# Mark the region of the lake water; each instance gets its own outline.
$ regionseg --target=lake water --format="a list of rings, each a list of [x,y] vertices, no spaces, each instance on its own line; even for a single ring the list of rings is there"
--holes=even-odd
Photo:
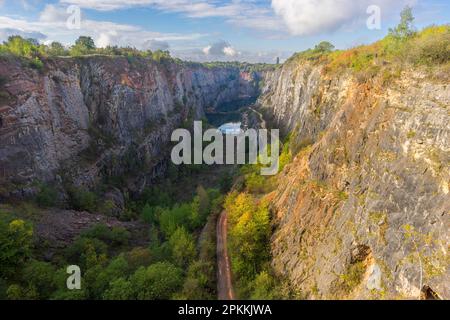
[[[229,122],[231,123],[226,123],[220,126],[218,129],[220,131],[224,134],[229,135],[236,135],[241,133],[242,131],[241,126],[241,122]]]

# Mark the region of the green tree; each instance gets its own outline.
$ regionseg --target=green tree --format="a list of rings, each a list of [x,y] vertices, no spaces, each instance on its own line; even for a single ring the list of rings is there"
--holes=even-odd
[[[82,269],[86,269],[94,265],[98,264],[98,262],[104,260],[107,252],[107,246],[104,242],[94,238],[92,239],[84,237],[78,237],[64,252],[65,258],[73,263],[78,264]]]
[[[11,36],[7,39],[9,40],[4,44],[8,51],[18,56],[29,58],[33,58],[37,57],[39,53],[39,49],[35,42],[28,40],[16,35],[17,36]]]
[[[22,300],[27,298],[27,293],[26,293],[24,288],[19,285],[15,284],[9,286],[6,292],[6,295],[9,300]]]
[[[277,293],[276,295],[277,290],[275,281],[271,275],[267,271],[263,271],[258,274],[252,284],[253,290],[251,296],[251,300],[270,300],[277,299]]]
[[[194,261],[189,267],[186,279],[183,286],[182,295],[183,299],[194,300],[208,300],[216,298],[216,281],[215,283],[216,276],[214,262],[200,261]]]
[[[110,284],[109,285],[109,289],[104,292],[103,298],[106,300],[127,300],[134,299],[134,295],[135,296],[131,282],[123,278],[117,278],[119,279],[112,280]]]
[[[170,52],[168,51],[158,50],[152,53],[152,59],[158,62],[161,62],[165,60],[170,60],[171,58]]]
[[[172,235],[169,240],[169,243],[172,251],[172,255],[174,260],[179,267],[184,267],[188,265],[191,260],[195,257],[195,244],[193,239],[191,235],[186,231],[184,227],[179,227]]]
[[[115,258],[105,267],[99,265],[95,267],[88,270],[87,271],[85,276],[87,285],[89,289],[89,293],[91,297],[95,299],[99,299],[103,297],[104,292],[108,289],[110,282],[111,282],[127,274],[129,267],[127,262],[123,255],[119,255],[119,256]]]
[[[70,203],[75,210],[93,212],[97,209],[97,204],[98,200],[96,194],[85,189],[74,187],[70,187],[68,191],[70,199]]]
[[[23,279],[28,285],[31,288],[37,293],[36,299],[47,299],[55,289],[54,284],[53,278],[55,273],[55,269],[50,263],[34,260],[27,264],[23,272]]]
[[[323,41],[316,45],[314,49],[314,50],[321,53],[328,53],[334,50],[335,46],[329,42],[327,41]]]
[[[192,228],[195,229],[201,227],[206,221],[211,209],[211,201],[208,192],[200,185],[197,189],[197,194],[194,198],[192,205],[191,224]]]
[[[154,187],[152,188],[146,188],[143,193],[141,197],[142,198],[144,203],[148,204],[150,206],[154,207],[156,206],[167,207],[171,206],[172,202],[172,198],[170,196],[168,192],[162,190],[162,189],[158,187]]]
[[[50,186],[46,185],[42,185],[36,197],[36,201],[39,206],[44,207],[52,207],[56,205],[57,201],[58,195],[56,190]]]
[[[158,206],[151,206],[151,205],[147,203],[142,210],[141,216],[144,221],[148,223],[153,224],[157,223],[159,220],[160,216],[164,210],[162,207]]]
[[[405,39],[410,37],[415,34],[415,28],[413,23],[414,21],[414,17],[412,12],[412,8],[410,6],[406,6],[401,12],[400,15],[401,19],[399,24],[393,29],[389,29],[389,34],[399,39]]]
[[[71,47],[70,53],[71,55],[76,56],[91,54],[95,52],[96,48],[94,40],[90,37],[86,36],[80,36],[76,41],[74,46]]]
[[[16,274],[18,266],[19,268],[31,254],[30,250],[32,242],[32,236],[33,232],[31,227],[22,220],[14,220],[9,223],[2,220],[0,222],[0,277],[4,277],[6,278],[12,275]]]
[[[167,262],[160,262],[150,266],[147,268],[141,267],[131,276],[130,280],[137,299],[142,300],[148,300],[161,299],[159,300],[169,299],[180,289],[183,283],[182,270]]]
[[[270,223],[268,205],[264,202],[256,204],[255,200],[251,195],[243,193],[239,194],[235,193],[231,193],[227,198],[225,202],[225,207],[229,216],[230,227],[229,240],[233,271],[242,281],[247,283],[255,277],[270,257],[270,249],[268,246],[270,235]]]
[[[160,227],[166,238],[170,238],[170,237],[175,231],[178,227],[185,226],[189,226],[190,224],[192,213],[192,205],[188,203],[183,204],[174,206],[172,209],[165,209],[161,214],[159,218],[159,223]]]
[[[153,259],[152,255],[149,249],[150,248],[135,247],[137,248],[133,248],[130,252],[125,253],[125,257],[128,263],[129,267],[131,271],[135,271],[138,267],[142,266],[146,267],[150,265],[152,263]]]
[[[67,55],[67,52],[64,46],[59,42],[52,42],[49,46],[47,50],[48,50],[48,54],[52,56],[63,56]]]

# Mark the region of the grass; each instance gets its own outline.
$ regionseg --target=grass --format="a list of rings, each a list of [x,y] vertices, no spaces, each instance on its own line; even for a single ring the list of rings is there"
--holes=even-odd
[[[340,291],[344,293],[344,294],[348,294],[352,292],[361,282],[364,275],[366,269],[363,261],[360,261],[349,266],[345,273],[339,276],[338,292]]]

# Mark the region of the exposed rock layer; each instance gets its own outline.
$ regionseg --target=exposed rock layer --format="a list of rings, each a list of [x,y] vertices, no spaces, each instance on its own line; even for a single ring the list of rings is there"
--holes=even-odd
[[[292,288],[303,298],[418,298],[422,288],[430,288],[442,297],[450,299],[448,262],[450,197],[449,192],[450,131],[449,122],[450,91],[447,82],[432,80],[423,73],[416,71],[405,72],[387,86],[380,77],[361,84],[349,74],[326,75],[320,66],[305,64],[288,63],[276,71],[265,75],[263,93],[259,101],[262,111],[272,116],[272,122],[286,132],[294,131],[293,140],[301,151],[282,173],[274,197],[273,213],[276,226],[272,241],[273,266],[277,273],[287,278]]]
[[[160,174],[168,155],[171,133],[188,120],[201,119],[206,108],[215,108],[225,103],[258,95],[258,86],[253,74],[242,73],[236,68],[206,68],[196,65],[178,65],[170,62],[158,63],[136,58],[131,60],[121,57],[95,57],[56,59],[46,61],[44,69],[39,71],[24,67],[19,59],[5,58],[0,59],[1,88],[0,111],[0,197],[19,197],[34,193],[33,182],[47,182],[68,180],[77,185],[92,186],[106,177],[122,176],[130,173],[139,178],[132,182],[138,190],[152,178]]]

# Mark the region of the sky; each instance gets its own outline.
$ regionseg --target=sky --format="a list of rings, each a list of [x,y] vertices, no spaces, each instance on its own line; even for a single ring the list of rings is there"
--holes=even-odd
[[[411,5],[415,18],[415,24],[418,29],[434,24],[445,24],[450,22],[450,1],[444,0],[171,0],[0,0],[0,41],[6,40],[8,36],[16,34],[34,38],[45,44],[58,41],[69,47],[81,35],[91,36],[98,47],[113,45],[134,47],[145,50],[169,50],[173,56],[192,61],[238,61],[274,63],[278,57],[283,61],[296,52],[308,49],[321,41],[331,41],[339,50],[373,42],[385,36],[389,28],[398,24],[400,12],[404,6]]]

